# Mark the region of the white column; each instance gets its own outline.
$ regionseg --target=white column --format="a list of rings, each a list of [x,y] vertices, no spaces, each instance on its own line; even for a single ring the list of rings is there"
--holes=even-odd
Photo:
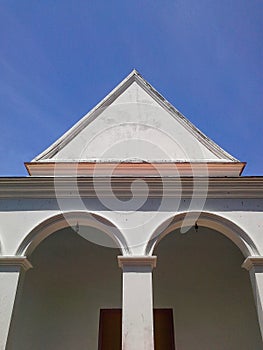
[[[123,270],[123,291],[122,314],[122,350],[154,350],[154,338],[153,315],[152,269],[156,266],[156,257],[134,256],[127,257],[123,256],[119,256],[118,259],[119,265]]]
[[[12,257],[0,256],[0,350],[5,350],[6,348],[9,330],[14,306],[15,300],[17,293],[17,289],[20,273],[32,267],[28,260],[24,257]]]
[[[261,332],[262,338],[263,340],[263,257],[261,256],[248,256],[241,267],[245,268],[249,271],[255,300],[258,316],[259,324]]]

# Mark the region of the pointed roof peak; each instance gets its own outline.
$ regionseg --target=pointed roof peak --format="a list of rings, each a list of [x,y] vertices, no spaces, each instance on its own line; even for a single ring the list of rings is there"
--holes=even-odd
[[[240,163],[239,168],[242,164],[235,158],[221,148],[199,130],[158,92],[137,70],[133,69],[104,99],[81,119],[74,126],[52,145],[33,160],[31,164],[45,162],[51,163],[66,162],[133,162],[135,158],[147,162],[194,163]],[[120,140],[128,141],[120,147]],[[161,149],[166,149],[169,153],[161,153]]]
[[[139,84],[145,85],[150,87],[152,89],[156,91],[153,87],[143,76],[136,68],[133,68],[131,72],[122,80],[116,88],[116,89],[123,84],[127,83],[128,85],[134,82],[135,81]]]
[[[140,74],[136,68],[132,68],[134,69],[130,72],[137,75],[141,75]]]
[[[135,75],[141,76],[141,75],[137,69],[135,68],[133,68],[133,69],[129,75],[132,75],[130,74]]]
[[[125,84],[129,84],[128,85],[134,82],[135,81],[141,81],[142,84],[142,82],[150,85],[136,68],[133,68],[131,72],[122,80],[116,88],[116,89],[120,87],[121,85],[127,83]]]

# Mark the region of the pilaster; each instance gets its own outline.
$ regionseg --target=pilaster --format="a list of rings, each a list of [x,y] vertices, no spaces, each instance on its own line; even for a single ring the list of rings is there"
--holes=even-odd
[[[26,257],[19,256],[1,256],[0,259],[0,350],[6,350],[8,335],[12,317],[17,291],[18,283],[21,273],[27,271],[32,266]]]
[[[122,350],[154,350],[154,335],[153,312],[153,302],[152,279],[152,270],[156,265],[156,256],[119,256],[118,259],[119,265],[123,271],[123,297],[122,320]]]

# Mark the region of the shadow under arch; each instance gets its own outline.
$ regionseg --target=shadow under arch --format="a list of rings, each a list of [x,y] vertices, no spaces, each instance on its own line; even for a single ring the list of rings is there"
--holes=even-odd
[[[185,212],[174,215],[167,219],[162,222],[152,234],[150,239],[146,247],[145,252],[146,255],[152,255],[154,250],[158,244],[162,239],[164,237],[171,232],[181,227],[182,223],[187,227],[189,222],[189,227],[193,226],[193,221],[190,214],[192,214],[199,227],[206,227],[215,230],[224,235],[232,241],[241,251],[245,257],[252,255],[260,255],[256,245],[246,232],[235,223],[228,219],[220,215],[208,212],[196,212],[188,213],[190,212]],[[196,220],[197,216],[199,218]]]
[[[42,241],[53,233],[66,227],[87,226],[95,228],[105,233],[114,241],[116,245],[121,251],[123,255],[129,254],[129,248],[125,239],[123,235],[119,229],[112,222],[100,215],[94,213],[86,212],[80,212],[73,211],[71,212],[66,212],[52,216],[46,219],[30,231],[20,244],[15,254],[21,256],[21,255],[26,256],[30,255],[33,251]]]

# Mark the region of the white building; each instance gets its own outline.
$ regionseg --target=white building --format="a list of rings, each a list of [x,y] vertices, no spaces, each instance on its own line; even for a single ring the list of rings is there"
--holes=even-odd
[[[245,165],[226,152],[198,130],[134,70],[101,102],[55,143],[26,165],[29,177],[0,178],[0,349],[23,350],[106,350],[211,350],[262,350],[263,315],[262,310],[263,290],[263,177],[240,176]]]

